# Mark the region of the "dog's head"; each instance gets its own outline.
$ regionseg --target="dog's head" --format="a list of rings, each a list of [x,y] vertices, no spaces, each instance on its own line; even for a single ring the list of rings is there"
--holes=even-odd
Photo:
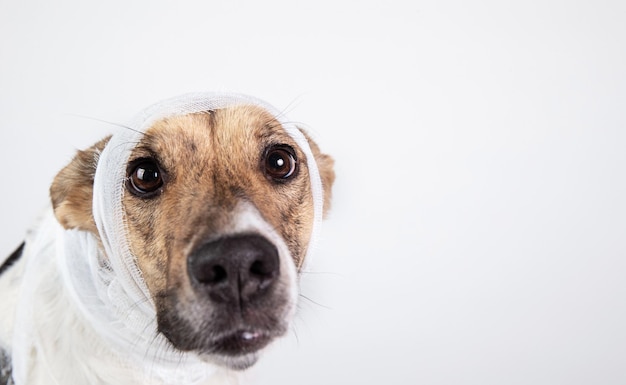
[[[314,218],[314,204],[311,191],[310,162],[303,150],[277,119],[261,106],[241,105],[215,110],[168,117],[155,121],[134,146],[126,165],[126,177],[122,201],[128,244],[155,306],[158,330],[177,350],[194,352],[207,359],[234,368],[244,368],[255,362],[258,352],[276,337],[284,334],[290,325],[297,297],[297,276],[308,250]],[[65,228],[76,228],[99,235],[92,210],[93,186],[99,155],[108,143],[108,138],[79,153],[72,162],[57,175],[51,187],[51,196],[56,217]],[[318,147],[309,137],[305,136],[319,172],[323,187],[325,212],[328,208],[334,175],[332,158],[321,153]]]

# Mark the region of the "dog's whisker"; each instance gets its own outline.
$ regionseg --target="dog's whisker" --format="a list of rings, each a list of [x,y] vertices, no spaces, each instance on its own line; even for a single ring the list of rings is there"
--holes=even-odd
[[[156,318],[153,317],[151,320],[147,320],[141,332],[136,336],[135,341],[130,345],[134,348],[141,346],[143,340],[142,336],[144,336],[148,333],[151,326],[156,324]],[[141,305],[149,301],[148,297],[143,299],[135,302],[127,309],[125,317],[123,318],[125,321],[130,320],[132,315],[133,311]],[[158,331],[152,331],[153,336],[150,342],[145,350],[145,357],[146,359],[151,347],[158,336]]]
[[[146,297],[132,303],[126,310],[126,320],[128,320],[132,314],[132,312],[138,308],[142,305],[150,301],[150,299]]]
[[[298,334],[297,328],[294,324],[291,328],[291,330],[295,338],[296,342],[296,343],[299,347],[300,343],[300,338]]]
[[[305,95],[301,94],[294,98],[288,103],[286,107],[279,111],[278,114],[277,118],[281,118],[284,117],[294,109],[301,102]]]
[[[144,353],[144,360],[149,359],[148,354],[153,350],[152,348],[157,341],[159,335],[158,331],[153,331],[150,341],[146,347]],[[148,326],[147,324],[145,330],[144,328],[144,333],[145,333]],[[159,351],[159,349],[156,350]]]
[[[150,326],[154,324],[154,319],[150,320],[152,321],[148,320],[145,324],[141,332],[142,333],[137,334],[135,340],[132,344],[133,347],[137,347],[141,345],[142,341],[142,336],[145,336],[149,331]],[[130,320],[130,314],[131,312],[129,311],[126,316],[126,320]],[[151,342],[149,345],[153,344]]]
[[[135,146],[135,147],[142,143],[138,141],[136,142],[132,141],[129,141],[120,143],[115,147],[114,148],[116,149],[122,147],[128,146],[129,144]]]
[[[340,276],[338,277],[344,276],[341,274],[336,272],[324,271],[316,271],[304,270],[299,272],[302,275],[327,275]]]
[[[149,135],[144,132],[140,131],[127,125],[125,125],[120,123],[114,122],[99,118],[78,114],[72,113],[68,113],[68,115],[73,116],[79,118],[95,121],[107,124],[121,128],[126,129],[145,136]]]
[[[329,310],[333,310],[333,308],[322,304],[313,300],[310,298],[302,294],[299,294],[299,296],[313,304]]]
[[[271,130],[277,128],[281,127],[285,124],[292,125],[294,125],[301,128],[306,126],[307,125],[302,122],[296,121],[286,121],[278,122],[274,120],[271,120],[267,122],[264,126]]]

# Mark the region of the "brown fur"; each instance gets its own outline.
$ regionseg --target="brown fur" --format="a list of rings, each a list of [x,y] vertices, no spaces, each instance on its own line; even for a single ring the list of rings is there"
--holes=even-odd
[[[55,214],[60,223],[67,229],[76,228],[98,234],[92,213],[92,199],[94,178],[99,155],[111,137],[107,137],[86,150],[80,151],[68,165],[57,174],[50,188],[50,195]]]
[[[231,211],[240,200],[248,201],[256,207],[266,221],[271,224],[286,242],[298,267],[302,265],[305,251],[308,246],[313,214],[313,210],[306,157],[273,117],[259,107],[244,106],[165,119],[154,124],[146,133],[132,154],[130,160],[146,157],[156,157],[163,170],[164,185],[162,194],[147,200],[126,192],[123,202],[128,222],[130,244],[150,290],[155,297],[174,287],[188,287],[185,259],[191,249],[222,231],[228,224]],[[56,177],[50,191],[55,214],[64,228],[77,228],[97,234],[91,210],[94,175],[99,153],[107,143],[108,138],[81,152]],[[262,173],[262,157],[266,147],[273,144],[287,144],[295,149],[299,167],[297,175],[287,183],[274,183]],[[317,145],[307,136],[318,165],[324,188],[325,202],[324,212],[328,211],[334,175],[332,158],[321,153]]]

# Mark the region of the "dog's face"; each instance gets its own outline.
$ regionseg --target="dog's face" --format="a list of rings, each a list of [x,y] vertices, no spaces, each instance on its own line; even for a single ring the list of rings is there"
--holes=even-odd
[[[127,167],[126,190],[123,199],[129,243],[156,307],[159,331],[180,351],[191,351],[231,368],[244,368],[255,362],[257,352],[278,336],[286,332],[294,312],[297,295],[297,272],[302,265],[309,242],[314,215],[309,170],[305,154],[274,117],[260,107],[240,106],[203,113],[190,114],[161,120],[148,129],[132,152]],[[79,153],[72,163],[59,173],[51,188],[51,195],[57,218],[67,228],[79,228],[97,234],[91,210],[92,185],[98,153],[107,144],[105,139],[89,150]],[[316,144],[309,140],[323,182],[326,210],[334,177],[331,158],[321,153]]]

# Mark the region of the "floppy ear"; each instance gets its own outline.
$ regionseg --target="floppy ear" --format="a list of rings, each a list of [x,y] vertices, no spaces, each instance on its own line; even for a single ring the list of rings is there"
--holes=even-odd
[[[332,187],[335,179],[334,164],[334,160],[331,156],[322,153],[319,147],[303,129],[299,128],[304,135],[308,142],[318,167],[324,192],[324,204],[323,213],[325,218],[330,209],[332,196]]]
[[[92,213],[92,201],[94,177],[100,153],[104,148],[111,137],[107,137],[84,151],[79,151],[70,163],[57,174],[50,188],[50,195],[55,215],[60,224],[67,229],[75,228],[88,231],[97,234],[97,230]]]

